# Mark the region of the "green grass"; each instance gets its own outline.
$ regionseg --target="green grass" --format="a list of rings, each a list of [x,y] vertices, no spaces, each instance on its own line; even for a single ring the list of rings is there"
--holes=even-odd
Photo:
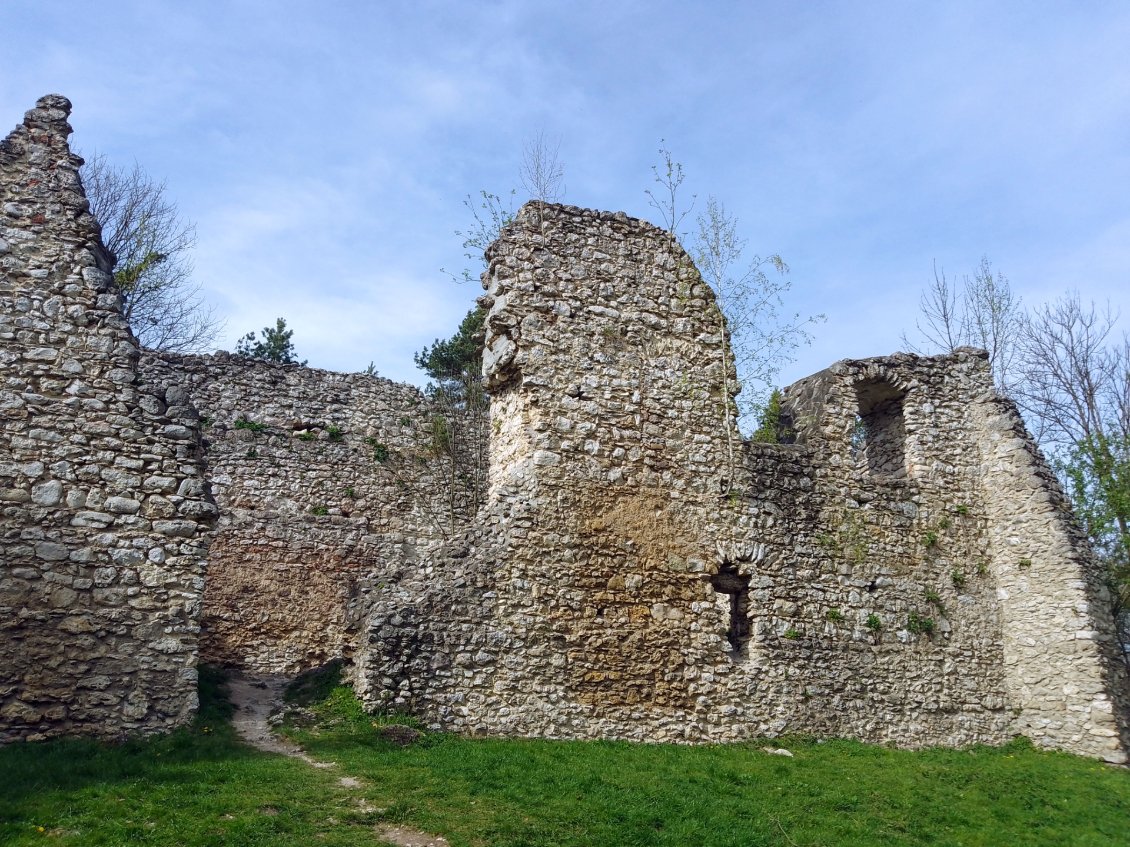
[[[287,696],[302,711],[289,731],[315,758],[339,763],[337,770],[318,771],[300,762],[253,752],[235,743],[209,679],[203,716],[194,728],[151,741],[111,746],[73,740],[0,749],[0,844],[373,845],[376,822],[396,822],[446,836],[453,845],[743,845],[1120,845],[1130,844],[1130,773],[1069,755],[1038,752],[1022,741],[997,749],[902,751],[845,741],[774,740],[794,753],[794,758],[767,755],[758,744],[701,747],[462,738],[428,733],[404,748],[391,740],[388,725],[399,719],[366,715],[333,669],[303,677]],[[353,795],[335,786],[337,776],[349,774],[364,782]],[[379,810],[366,815],[352,809],[358,793]]]
[[[65,740],[0,747],[0,845],[170,845],[346,845],[373,844],[371,823],[356,811],[353,797],[337,788],[335,776],[293,759],[260,753],[238,743],[228,721],[232,708],[223,700],[216,675],[202,672],[202,711],[194,726],[160,738],[114,745],[85,740]]]

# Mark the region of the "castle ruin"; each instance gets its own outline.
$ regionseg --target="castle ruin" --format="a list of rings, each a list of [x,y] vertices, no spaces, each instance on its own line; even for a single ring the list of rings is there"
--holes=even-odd
[[[1001,743],[1020,733],[1039,745],[1125,763],[1130,738],[1127,682],[1098,568],[1051,473],[1010,402],[994,394],[986,356],[976,350],[843,361],[784,390],[788,444],[755,444],[727,437],[728,375],[715,296],[671,235],[630,217],[532,201],[488,251],[485,372],[490,419],[467,415],[464,446],[436,449],[434,402],[411,385],[231,356],[183,356],[140,350],[121,314],[119,296],[67,142],[69,101],[49,95],[0,146],[0,656],[0,739],[15,740],[79,733],[111,737],[164,730],[186,722],[196,707],[196,664],[205,660],[265,674],[290,674],[343,657],[366,707],[407,709],[438,729],[496,735],[713,742],[786,734],[840,736],[910,746]]]

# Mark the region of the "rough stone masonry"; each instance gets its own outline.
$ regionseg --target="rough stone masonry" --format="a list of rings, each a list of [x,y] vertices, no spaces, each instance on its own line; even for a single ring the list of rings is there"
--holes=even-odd
[[[184,723],[195,712],[200,603],[203,584],[206,530],[217,514],[206,493],[198,432],[179,419],[181,411],[138,384],[139,348],[123,317],[98,225],[90,215],[77,170],[83,162],[68,149],[70,103],[61,96],[45,96],[0,146],[0,560],[0,739],[33,738],[62,733],[113,735],[161,730]]]
[[[67,100],[48,96],[0,147],[0,353],[4,358],[1,443],[0,730],[6,740],[72,732],[108,735],[161,730],[190,716],[197,659],[286,674],[341,656],[350,660],[356,688],[369,708],[408,708],[438,728],[485,734],[678,741],[725,741],[786,733],[844,736],[905,745],[997,743],[1022,733],[1038,744],[1122,763],[1127,753],[1127,684],[1095,562],[1049,470],[1010,403],[996,396],[982,351],[844,361],[785,390],[786,444],[761,445],[728,438],[724,333],[714,295],[671,235],[625,215],[530,202],[488,251],[485,377],[491,397],[489,420],[440,408],[410,385],[231,357],[137,353],[68,149]]]

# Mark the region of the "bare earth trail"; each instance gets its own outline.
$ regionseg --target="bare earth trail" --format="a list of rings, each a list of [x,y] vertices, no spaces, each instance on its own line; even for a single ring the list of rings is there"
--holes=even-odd
[[[300,747],[273,733],[269,720],[270,716],[282,708],[283,693],[289,680],[284,677],[244,674],[233,674],[228,681],[229,695],[235,708],[232,724],[240,738],[250,745],[266,752],[285,755],[300,759],[313,767],[324,769],[337,768],[336,763],[317,761],[304,752]],[[450,847],[444,838],[400,826],[384,824],[377,827],[377,835],[384,842],[402,847]],[[343,776],[338,779],[339,786],[347,791],[363,787],[362,782],[354,777]],[[362,811],[370,812],[375,811],[363,798],[357,797],[358,804]]]

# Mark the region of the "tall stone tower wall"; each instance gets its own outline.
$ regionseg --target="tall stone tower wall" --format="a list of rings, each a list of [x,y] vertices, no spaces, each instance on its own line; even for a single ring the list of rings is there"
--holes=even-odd
[[[1072,536],[1053,480],[1007,406],[993,396],[987,362],[977,350],[932,359],[906,355],[841,363],[785,391],[796,444],[748,445],[729,435],[722,326],[713,295],[674,239],[640,220],[568,207],[529,203],[488,253],[485,374],[492,394],[491,488],[477,527],[427,559],[428,581],[406,581],[376,601],[358,671],[367,703],[417,710],[439,726],[484,733],[653,740],[724,741],[787,733],[847,736],[907,745],[999,743],[1022,731],[1038,743],[1120,761],[1125,757],[1114,700],[1125,683],[1110,653],[1112,630],[1093,594],[1094,574],[1080,539]],[[1045,650],[1064,657],[1052,678],[1036,659]],[[1018,526],[1032,538],[1016,548]]]
[[[98,227],[89,213],[78,172],[81,161],[67,148],[69,104],[62,96],[47,96],[0,145],[0,527],[0,740],[70,733],[110,736],[164,730],[189,720],[196,707],[196,668],[206,531],[216,512],[203,483],[198,433],[138,382],[138,347],[123,317]]]

